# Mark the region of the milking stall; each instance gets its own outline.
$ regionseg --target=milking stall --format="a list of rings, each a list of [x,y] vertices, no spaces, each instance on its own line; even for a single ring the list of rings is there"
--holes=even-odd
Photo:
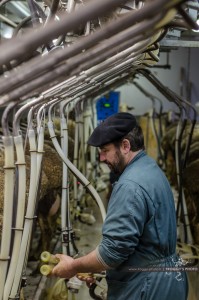
[[[96,248],[102,239],[102,229],[106,218],[114,182],[116,181],[107,164],[100,160],[100,148],[88,145],[89,138],[96,127],[109,117],[120,112],[125,112],[135,116],[143,131],[145,151],[155,161],[170,183],[173,194],[177,236],[176,251],[182,262],[175,268],[186,272],[189,286],[187,300],[199,300],[199,117],[199,1],[165,0],[42,0],[0,0],[0,110],[1,120],[0,155],[0,300],[88,300],[92,299],[109,300],[106,270],[97,272],[81,272],[70,278],[52,276],[51,272],[60,262],[55,254],[64,254],[75,260],[85,256]],[[131,297],[124,296],[121,300],[165,299],[150,295],[137,297],[131,294]],[[143,274],[163,271],[155,269],[141,270]],[[176,277],[176,282],[182,280],[180,271]],[[178,300],[175,296],[167,300]],[[169,270],[163,272],[169,277]],[[165,222],[169,218],[165,212]]]

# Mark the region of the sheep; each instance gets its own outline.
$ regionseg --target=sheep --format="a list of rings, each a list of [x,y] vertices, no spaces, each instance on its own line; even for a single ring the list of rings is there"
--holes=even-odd
[[[42,169],[48,180],[48,184],[46,193],[40,196],[37,207],[38,222],[40,226],[41,230],[41,242],[42,248],[38,251],[51,250],[51,241],[56,229],[57,225],[56,219],[57,219],[60,213],[61,192],[62,182],[62,162],[59,156],[55,150],[50,145],[45,143],[44,146],[44,152],[42,164]]]
[[[41,175],[39,192],[38,199],[38,203],[35,214],[38,215],[38,220],[39,224],[44,223],[39,219],[43,218],[47,218],[45,221],[49,223],[51,217],[53,220],[53,213],[57,214],[57,208],[55,212],[51,207],[56,200],[59,195],[59,198],[61,193],[62,179],[62,162],[59,156],[55,150],[50,145],[44,144],[44,154],[43,158]],[[3,210],[4,192],[3,194],[4,186],[4,153],[2,150],[0,153],[0,185],[2,192],[0,195],[0,238],[2,233],[3,217]],[[27,206],[29,188],[30,180],[30,155],[26,149],[25,161],[26,159],[26,204]],[[43,231],[41,227],[41,235],[42,243],[43,247],[47,247],[48,249],[51,239]],[[51,200],[48,205],[47,201],[50,197]],[[52,224],[48,224],[52,229]],[[52,196],[54,194],[54,202]],[[41,251],[46,249],[42,248]],[[44,241],[48,239],[48,242]],[[44,206],[43,211],[42,206]],[[47,215],[49,211],[49,216]]]
[[[199,126],[197,123],[194,129],[189,152],[189,155],[183,169],[182,176],[182,181],[188,213],[189,218],[190,222],[190,228],[192,232],[193,237],[193,241],[195,244],[199,244],[199,207],[198,203],[199,191],[199,182],[198,178],[199,160]],[[176,168],[175,147],[176,129],[177,123],[172,123],[168,128],[162,140],[162,147],[165,153],[166,161],[166,167],[167,165],[166,173],[169,180],[172,185],[177,188],[178,184],[177,183]],[[189,132],[190,132],[191,126],[190,122],[186,127],[183,134],[182,139],[181,147],[182,165],[184,160],[186,146]]]

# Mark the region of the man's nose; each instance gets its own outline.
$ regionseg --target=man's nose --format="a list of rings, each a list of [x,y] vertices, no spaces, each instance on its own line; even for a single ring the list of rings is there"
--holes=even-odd
[[[100,161],[102,162],[106,160],[105,156],[101,151],[100,156]]]

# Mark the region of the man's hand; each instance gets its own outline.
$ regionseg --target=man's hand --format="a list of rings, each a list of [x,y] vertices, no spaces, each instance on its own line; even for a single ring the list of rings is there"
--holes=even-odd
[[[51,275],[57,276],[57,277],[69,279],[76,275],[76,271],[73,266],[74,260],[72,257],[65,255],[61,254],[57,254],[55,255],[60,261],[53,269],[51,273]]]
[[[96,250],[95,250],[84,256],[75,259],[69,256],[61,254],[57,254],[54,256],[60,260],[60,261],[53,269],[51,273],[51,275],[57,276],[57,277],[69,279],[76,275],[78,274],[76,273],[94,273],[104,271],[105,269],[101,262],[97,260]]]

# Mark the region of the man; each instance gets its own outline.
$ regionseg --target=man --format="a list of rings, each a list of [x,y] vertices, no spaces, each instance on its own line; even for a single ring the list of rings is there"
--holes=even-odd
[[[178,269],[181,265],[181,261],[176,255],[176,221],[174,201],[170,186],[164,174],[153,159],[147,156],[144,150],[144,141],[141,128],[133,115],[124,112],[115,114],[109,117],[96,128],[88,140],[88,144],[100,148],[100,160],[107,164],[112,172],[120,176],[118,181],[114,183],[112,193],[109,201],[106,219],[103,226],[103,238],[97,249],[83,257],[76,259],[63,255],[58,255],[60,262],[53,270],[53,275],[69,278],[80,272],[98,272],[106,270],[108,287],[108,300],[161,300],[183,300],[187,299],[188,288],[186,274]]]

